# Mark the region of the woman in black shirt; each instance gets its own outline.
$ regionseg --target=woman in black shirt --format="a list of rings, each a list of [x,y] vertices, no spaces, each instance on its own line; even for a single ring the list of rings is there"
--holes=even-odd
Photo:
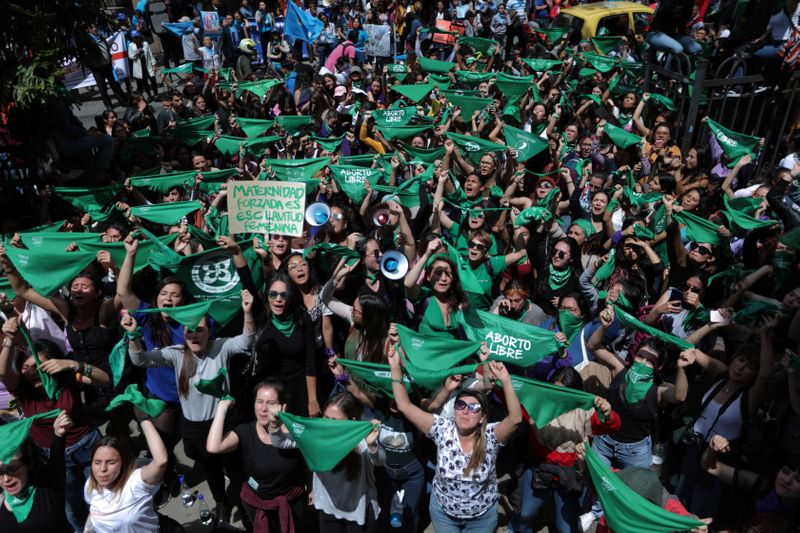
[[[26,440],[9,464],[0,464],[0,487],[3,491],[2,505],[0,503],[0,531],[7,533],[65,533],[73,531],[65,515],[65,434],[73,422],[64,410],[60,412],[53,425],[54,433],[50,450],[50,461],[46,467],[38,464],[36,447],[31,440]]]
[[[241,450],[247,482],[242,485],[241,500],[256,533],[263,531],[289,531],[291,522],[299,526],[302,522],[302,514],[306,504],[305,475],[304,461],[298,449],[280,449],[274,446],[267,427],[271,408],[286,408],[282,382],[275,380],[268,380],[258,383],[253,392],[254,400],[255,421],[240,425],[223,436],[226,411],[233,401],[221,400],[207,438],[207,449],[209,453],[229,453],[237,448]]]

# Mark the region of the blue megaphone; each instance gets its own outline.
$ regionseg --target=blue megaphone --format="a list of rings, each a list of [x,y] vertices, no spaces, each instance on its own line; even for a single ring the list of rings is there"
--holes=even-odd
[[[330,208],[325,202],[315,202],[306,209],[305,215],[305,219],[308,224],[312,226],[323,226],[330,218],[331,213]]]

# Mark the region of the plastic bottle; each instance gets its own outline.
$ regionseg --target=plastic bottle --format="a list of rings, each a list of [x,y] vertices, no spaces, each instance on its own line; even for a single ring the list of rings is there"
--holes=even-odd
[[[184,508],[188,508],[192,506],[195,502],[195,496],[186,484],[184,476],[179,476],[180,490],[181,488],[180,498]]]
[[[205,501],[202,493],[199,493],[197,497],[199,516],[201,524],[205,526],[210,526],[213,522],[213,516],[207,505]]]
[[[390,511],[390,525],[394,528],[399,528],[403,526],[403,504],[404,490],[399,490],[394,495],[391,502]]]

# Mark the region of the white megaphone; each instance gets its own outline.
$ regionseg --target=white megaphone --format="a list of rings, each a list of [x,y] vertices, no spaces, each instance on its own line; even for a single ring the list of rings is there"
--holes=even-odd
[[[389,223],[390,215],[388,209],[384,208],[379,208],[374,211],[373,216],[373,224],[377,227],[381,227],[385,226]]]
[[[381,271],[386,278],[390,280],[395,280],[403,278],[409,270],[409,264],[408,260],[404,254],[398,251],[389,251],[383,255],[380,261],[380,267]]]
[[[331,214],[330,207],[324,202],[316,202],[307,207],[305,214],[305,219],[308,224],[312,226],[323,226],[329,219]]]

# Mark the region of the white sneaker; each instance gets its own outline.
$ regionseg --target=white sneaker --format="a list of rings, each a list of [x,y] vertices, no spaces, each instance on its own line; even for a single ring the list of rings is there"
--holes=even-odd
[[[580,522],[581,528],[584,532],[588,531],[597,519],[594,513],[590,511],[590,512],[585,513],[580,516]]]

